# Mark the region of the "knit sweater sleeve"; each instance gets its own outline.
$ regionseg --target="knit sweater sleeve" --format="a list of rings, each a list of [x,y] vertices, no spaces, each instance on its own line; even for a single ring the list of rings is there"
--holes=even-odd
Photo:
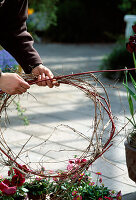
[[[29,33],[27,32],[26,21],[27,17],[28,1],[26,0],[5,0],[4,4],[0,7],[0,28],[1,26],[0,35],[0,42],[1,46],[9,52],[17,61],[21,66],[24,69],[25,73],[31,73],[32,69],[31,66],[32,66],[43,63],[37,51],[34,49],[33,44],[33,39]]]

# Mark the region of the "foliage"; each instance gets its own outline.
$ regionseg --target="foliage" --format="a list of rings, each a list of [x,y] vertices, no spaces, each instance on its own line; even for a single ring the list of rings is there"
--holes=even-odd
[[[23,108],[21,106],[19,100],[17,103],[14,99],[13,102],[16,107],[16,108],[19,118],[23,120],[24,124],[25,125],[29,125],[29,120],[28,119],[24,114],[25,111],[27,111]]]
[[[42,199],[43,198],[45,199],[47,191],[49,191],[49,186],[50,188],[51,184],[48,179],[42,179],[37,177],[33,180],[28,181],[30,182],[25,182],[24,185],[24,189],[25,187],[28,191],[28,197],[30,198],[34,196],[36,196]]]
[[[126,50],[126,46],[124,40],[123,41],[119,41],[115,46],[110,54],[104,58],[100,67],[102,69],[113,69],[111,70],[121,69],[125,67],[129,68],[133,68],[134,67],[134,63],[132,57],[132,55]],[[104,76],[111,79],[119,79],[120,81],[123,80],[124,76],[124,73],[122,72],[106,72],[105,71]],[[135,72],[132,72],[132,76],[134,73]]]
[[[56,25],[57,18],[56,15],[57,8],[56,3],[60,0],[40,0],[37,4],[37,0],[30,0],[29,3],[29,8],[34,11],[30,14],[28,11],[29,16],[27,22],[28,31],[34,36],[34,38],[38,40],[37,32],[44,31],[48,29],[52,24],[55,25]]]
[[[57,4],[58,9],[56,13],[57,17],[57,26],[52,25],[46,32],[46,37],[48,36],[50,38],[55,41],[62,42],[101,42],[116,41],[117,37],[122,33],[123,33],[124,29],[123,15],[119,8],[118,9],[118,5],[121,1],[122,0],[114,1],[115,0],[107,1],[108,0],[98,1],[99,0],[94,1],[86,0],[87,1],[79,0],[75,0],[71,1],[67,0],[60,0]]]
[[[58,179],[56,179],[55,191],[56,189],[57,191],[56,195],[54,190],[53,193],[52,197],[57,198],[55,197],[60,197],[60,199],[71,199],[75,200],[77,199],[81,200],[90,199],[97,199],[102,200],[111,199],[116,199],[117,195],[119,196],[119,193],[116,194],[115,191],[111,191],[108,187],[105,187],[102,181],[102,178],[100,177],[101,173],[96,173],[97,175],[96,183],[95,181],[94,183],[90,175],[91,174],[86,173],[83,173],[78,176],[77,176],[76,180],[72,185],[72,181],[73,177],[71,177],[71,180],[67,179],[66,178],[65,182]],[[120,191],[120,195],[121,197],[121,193]],[[67,192],[64,191],[69,191]]]
[[[135,114],[134,109],[133,100],[135,100],[136,101],[136,82],[130,73],[129,75],[131,79],[131,82],[135,90],[135,91],[131,91],[133,90],[129,87],[127,79],[127,73],[126,71],[125,78],[125,83],[123,83],[123,84],[127,91],[127,95],[129,107],[129,109],[132,119],[127,118],[132,125],[133,127],[132,131],[128,136],[128,140],[129,144],[133,146],[134,147],[136,147],[136,124],[134,114]],[[135,57],[136,47],[136,35],[132,36],[130,36],[129,41],[126,45],[128,52],[132,54],[133,55],[133,59],[135,68],[136,68],[136,61]],[[136,33],[136,25],[133,25],[132,27],[134,32]]]
[[[15,168],[14,167],[9,169],[8,174],[9,178],[5,178],[1,177],[0,180],[0,199],[5,200],[12,200],[20,198],[20,199],[25,197],[27,192],[29,191],[23,186],[23,185],[25,181],[25,176],[23,172],[24,171],[26,170],[23,170],[28,168],[24,165],[20,165],[20,169],[18,170]],[[22,173],[19,171],[22,170]]]
[[[99,172],[97,172],[96,182],[93,181],[91,176],[89,175],[91,174],[86,171],[82,172],[84,173],[77,173],[76,170],[74,174],[72,173],[70,177],[60,176],[63,174],[64,176],[64,171],[59,171],[57,176],[53,178],[53,181],[51,178],[31,177],[26,179],[26,175],[22,172],[27,172],[25,171],[29,169],[25,165],[21,166],[20,164],[19,169],[12,167],[8,172],[8,174],[9,178],[5,178],[7,179],[1,177],[0,182],[0,199],[6,200],[10,200],[25,199],[26,195],[28,199],[38,200],[37,199],[45,200],[44,199],[48,198],[52,200],[62,199],[67,200],[67,199],[72,200],[84,200],[88,199],[92,200],[95,199],[100,200],[104,200],[108,199],[111,200],[116,199],[122,199],[121,192],[120,190],[117,194],[115,191],[111,190],[107,187],[104,186],[101,175],[103,175]],[[69,172],[73,172],[71,170],[75,169],[75,162],[77,168],[80,160],[76,158],[69,161],[69,163],[67,167],[69,171]],[[42,168],[40,172],[44,174],[45,169]]]
[[[122,0],[122,2],[119,6],[119,7],[124,13],[131,14],[136,14],[136,0],[130,0],[132,1],[128,0]]]
[[[52,24],[56,24],[56,14],[57,8],[56,3],[60,0],[40,0],[37,4],[37,0],[30,0],[29,3],[29,7],[34,9],[36,11],[34,12],[39,12],[46,13],[46,28],[47,28]]]

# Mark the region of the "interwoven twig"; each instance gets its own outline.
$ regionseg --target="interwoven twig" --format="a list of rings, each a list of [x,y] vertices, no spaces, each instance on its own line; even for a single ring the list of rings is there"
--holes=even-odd
[[[75,171],[80,174],[82,171],[87,170],[92,163],[110,148],[112,144],[111,142],[115,132],[115,127],[109,100],[108,95],[104,86],[99,80],[98,78],[94,76],[91,72],[86,73],[74,74],[70,75],[53,77],[61,84],[66,84],[77,88],[84,92],[89,99],[93,101],[95,113],[94,114],[94,122],[93,133],[90,134],[90,137],[86,137],[82,132],[81,134],[85,139],[89,140],[89,144],[86,148],[86,149],[82,154],[79,159],[87,158],[87,162],[78,167],[78,169],[74,168],[76,169],[69,171],[66,170],[64,173],[58,174],[58,169],[55,174],[40,173],[39,171],[35,170],[28,169],[27,171],[25,168],[25,173],[37,175],[43,177],[61,177],[66,178],[70,176],[75,173]],[[17,161],[17,157],[13,155],[12,150],[7,147],[5,140],[0,147],[0,151],[8,158],[8,161],[5,161],[5,165],[13,165],[20,168],[20,164]],[[4,93],[2,95],[2,99],[0,113],[2,113],[6,108],[12,100],[12,96],[11,96]],[[31,85],[37,83],[37,77],[31,75],[19,74]],[[107,115],[108,117],[108,121],[104,125],[103,119],[103,115]],[[106,135],[107,140],[105,141],[103,140],[103,136],[107,134],[110,136]],[[80,134],[75,130],[74,129],[75,133]],[[102,89],[103,95],[100,94]],[[99,88],[100,92],[99,92],[97,88]],[[99,127],[103,125],[103,127],[101,128]]]

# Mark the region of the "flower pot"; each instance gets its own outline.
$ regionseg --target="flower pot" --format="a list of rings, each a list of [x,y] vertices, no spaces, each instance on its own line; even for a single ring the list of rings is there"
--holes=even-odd
[[[127,165],[129,178],[133,180],[135,183],[136,181],[136,148],[130,146],[128,142],[126,140],[125,144],[126,158],[126,163]]]

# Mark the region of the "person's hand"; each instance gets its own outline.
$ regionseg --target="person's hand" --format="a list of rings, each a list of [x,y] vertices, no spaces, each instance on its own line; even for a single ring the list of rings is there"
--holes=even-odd
[[[41,64],[40,65],[36,67],[32,70],[32,74],[35,74],[33,75],[38,76],[38,81],[37,85],[40,86],[46,86],[46,85],[50,88],[52,88],[55,84],[55,86],[59,86],[59,83],[55,80],[53,79],[53,75],[51,71],[46,67]],[[53,80],[48,80],[51,79]]]
[[[14,73],[2,73],[0,79],[0,89],[4,92],[11,95],[26,93],[24,92],[28,91],[26,90],[30,88],[30,85],[19,76],[18,74]]]

